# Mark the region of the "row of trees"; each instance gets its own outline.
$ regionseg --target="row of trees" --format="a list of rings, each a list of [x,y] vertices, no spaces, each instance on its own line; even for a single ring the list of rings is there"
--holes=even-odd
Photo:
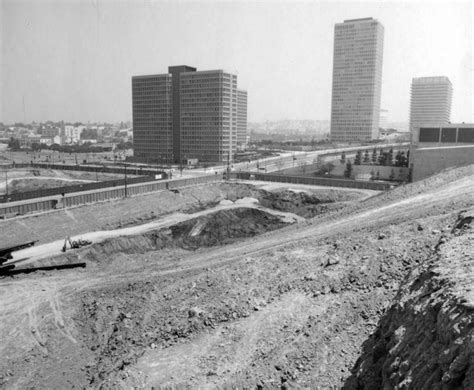
[[[408,178],[406,176],[402,169],[399,170],[398,176],[396,175],[395,170],[393,167],[388,178],[388,180],[392,181],[396,180],[400,181],[404,181],[406,180],[411,181],[411,170],[408,174]],[[347,178],[351,178],[353,170],[353,166],[350,160],[347,160],[346,167],[344,172],[344,176]],[[373,169],[370,173],[370,180],[380,180],[380,173],[379,171],[375,172]]]
[[[67,153],[97,153],[111,151],[112,147],[93,146],[93,143],[87,143],[80,145],[65,145],[53,144],[50,146],[43,144],[37,143],[33,143],[30,148],[34,151],[46,150],[50,150]]]
[[[30,148],[32,151],[51,150],[62,152],[71,153],[97,153],[111,151],[111,147],[96,146],[90,142],[79,145],[71,144],[73,145],[65,145],[53,144],[49,146],[45,144],[34,142],[36,143],[32,143]],[[13,137],[11,137],[8,144],[8,148],[13,151],[17,151],[21,149],[20,140]],[[119,150],[125,150],[133,148],[133,144],[130,142],[124,142],[116,144],[116,148]]]
[[[382,148],[377,152],[377,148],[374,148],[370,156],[369,151],[370,150],[366,150],[363,154],[360,150],[356,153],[354,160],[354,165],[378,165],[387,166],[408,167],[409,161],[409,150],[405,155],[405,151],[398,151],[394,158],[394,152],[392,148],[386,153]],[[342,152],[340,160],[342,164],[346,163],[346,156],[345,152]]]

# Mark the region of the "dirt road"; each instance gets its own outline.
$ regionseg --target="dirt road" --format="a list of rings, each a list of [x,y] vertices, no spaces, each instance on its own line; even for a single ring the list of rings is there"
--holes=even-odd
[[[258,204],[258,200],[251,198],[245,198],[237,201],[224,204],[192,214],[174,213],[149,223],[134,226],[126,228],[103,231],[97,231],[84,233],[79,236],[70,237],[72,241],[81,239],[89,241],[93,244],[97,244],[109,239],[117,237],[138,235],[155,230],[163,229],[170,226],[192,219],[215,213],[222,210],[230,210],[240,208],[252,208],[261,210],[267,213],[281,217],[286,223],[301,222],[305,219],[295,214],[273,210],[263,207]],[[14,264],[18,266],[33,265],[39,260],[52,257],[61,254],[64,240],[57,240],[49,243],[33,246],[13,253],[13,258],[7,262],[4,263],[5,265]]]

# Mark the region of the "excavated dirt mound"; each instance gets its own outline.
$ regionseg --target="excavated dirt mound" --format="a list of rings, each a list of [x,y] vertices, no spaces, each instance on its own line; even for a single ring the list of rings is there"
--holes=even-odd
[[[250,208],[235,209],[219,211],[211,215],[194,220],[188,221],[175,225],[170,228],[172,236],[173,242],[177,245],[185,249],[196,249],[200,247],[206,247],[227,244],[231,243],[237,239],[254,236],[262,233],[280,228],[287,225],[281,218],[267,213],[261,210]]]
[[[242,207],[224,210],[176,224],[168,228],[134,236],[124,236],[106,240],[101,243],[95,244],[81,252],[67,254],[68,261],[89,260],[100,262],[107,262],[113,254],[121,253],[130,254],[137,254],[160,250],[181,248],[187,250],[194,250],[198,248],[229,244],[247,237],[251,237],[286,226],[288,222],[279,217],[258,209]]]
[[[294,213],[303,217],[309,218],[324,211],[325,209],[324,204],[330,203],[334,203],[335,199],[330,199],[309,194],[305,192],[296,192],[287,191],[275,193],[262,190],[262,194],[260,198],[260,202],[263,206],[282,211]]]
[[[245,184],[229,184],[235,188],[227,194],[227,199],[234,201],[246,197],[253,197],[257,199],[262,206],[281,211],[290,212],[306,218],[310,218],[322,213],[327,210],[329,205],[333,205],[337,203],[359,199],[362,195],[360,192],[329,189],[321,189],[314,193],[303,191],[281,190],[269,191]]]

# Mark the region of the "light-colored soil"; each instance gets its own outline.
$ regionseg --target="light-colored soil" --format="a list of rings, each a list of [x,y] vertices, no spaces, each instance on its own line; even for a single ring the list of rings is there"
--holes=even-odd
[[[74,251],[89,263],[86,269],[43,272],[3,279],[0,283],[0,368],[2,385],[7,388],[139,388],[163,385],[188,388],[340,388],[347,382],[370,335],[377,332],[379,322],[390,307],[400,285],[410,271],[422,267],[440,251],[439,242],[444,237],[446,245],[457,238],[450,236],[459,214],[473,205],[474,179],[470,166],[376,196],[340,198],[338,203],[322,204],[319,212],[293,225],[224,245],[192,249],[140,246],[146,237],[139,235],[120,242],[120,252],[100,252],[100,259],[93,257],[94,247]],[[2,225],[2,235],[31,239],[33,231],[26,233],[20,227],[35,229],[45,243],[63,236],[68,223],[76,235],[96,230],[110,230],[155,220],[150,211],[162,215],[186,208],[188,213],[197,212],[234,194],[235,198],[255,195],[250,189],[229,184],[227,189],[209,186],[203,189],[191,188],[178,194],[167,193],[69,210],[75,220],[62,211],[15,220]],[[472,241],[465,241],[461,255],[449,258],[467,270],[473,261],[464,256],[472,247]],[[464,297],[469,288],[469,280],[450,272],[450,285],[459,283],[456,294]],[[297,213],[306,213],[312,204],[302,203]],[[287,203],[267,196],[277,208]],[[119,222],[110,216],[112,211],[122,214]]]
[[[76,171],[63,171],[47,169],[36,169],[22,168],[20,169],[13,169],[8,170],[7,175],[3,174],[0,180],[0,194],[5,194],[7,188],[5,178],[8,177],[8,192],[11,193],[33,191],[37,190],[78,184],[99,181],[119,179],[124,177],[116,174]]]

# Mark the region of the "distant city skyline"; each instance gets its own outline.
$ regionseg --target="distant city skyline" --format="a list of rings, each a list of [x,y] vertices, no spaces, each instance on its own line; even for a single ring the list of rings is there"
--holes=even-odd
[[[412,78],[445,75],[453,83],[452,122],[473,122],[473,67],[472,62],[473,32],[473,7],[470,1],[448,2],[271,2],[133,2],[80,1],[60,2],[3,0],[0,4],[1,36],[0,123],[46,121],[112,122],[132,120],[130,76],[141,74],[154,74],[171,64],[191,63],[202,69],[238,70],[239,84],[245,86],[249,94],[248,117],[249,122],[273,121],[286,119],[330,120],[333,38],[334,24],[347,19],[374,17],[385,26],[384,58],[381,106],[389,111],[388,122],[409,122],[410,85]]]

